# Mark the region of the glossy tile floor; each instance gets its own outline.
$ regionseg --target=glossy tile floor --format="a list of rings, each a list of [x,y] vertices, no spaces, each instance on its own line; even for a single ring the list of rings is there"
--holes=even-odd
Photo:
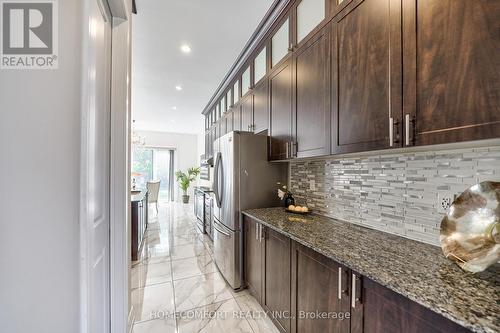
[[[197,230],[192,206],[175,203],[161,204],[158,215],[151,204],[150,220],[140,260],[132,263],[131,282],[131,293],[135,322],[133,328],[133,333],[163,333],[226,332],[230,333],[243,332],[255,333],[262,332],[278,332],[257,301],[245,291],[235,292],[227,285],[218,271],[212,256],[212,243],[208,237]]]

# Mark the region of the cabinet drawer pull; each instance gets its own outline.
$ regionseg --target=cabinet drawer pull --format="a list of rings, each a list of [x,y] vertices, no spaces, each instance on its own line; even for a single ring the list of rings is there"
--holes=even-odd
[[[256,225],[255,231],[256,229],[255,235],[255,239],[258,240],[259,240],[259,226],[261,225],[257,224]]]
[[[405,116],[405,145],[408,146],[410,145],[410,116],[411,115],[407,114]]]
[[[352,286],[351,303],[351,307],[354,308],[355,308],[356,304],[356,275],[354,274],[352,274]]]
[[[389,135],[390,147],[393,147],[394,143],[394,119],[395,118],[391,117],[389,119]]]
[[[341,300],[342,298],[342,267],[339,267],[338,270],[338,299]]]

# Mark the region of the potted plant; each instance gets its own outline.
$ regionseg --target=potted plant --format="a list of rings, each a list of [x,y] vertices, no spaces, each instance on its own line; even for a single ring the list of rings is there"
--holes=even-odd
[[[175,173],[176,179],[179,184],[180,188],[184,191],[183,192],[182,200],[184,204],[188,204],[189,202],[189,196],[187,193],[188,190],[192,181],[194,181],[200,172],[200,168],[192,167],[187,170],[187,173],[180,171],[180,170]]]

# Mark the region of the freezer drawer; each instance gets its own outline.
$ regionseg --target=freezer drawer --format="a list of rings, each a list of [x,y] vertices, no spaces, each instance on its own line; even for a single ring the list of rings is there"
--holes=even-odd
[[[242,287],[242,258],[240,249],[242,240],[241,235],[241,231],[232,231],[223,225],[215,219],[213,219],[214,245],[214,252],[215,262],[220,271],[230,286],[234,289],[238,289]]]

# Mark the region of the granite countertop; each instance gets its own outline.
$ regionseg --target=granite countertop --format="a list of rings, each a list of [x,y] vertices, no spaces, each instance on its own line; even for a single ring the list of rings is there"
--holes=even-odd
[[[244,214],[256,219],[266,226],[348,267],[382,285],[414,301],[475,332],[500,332],[500,265],[496,264],[484,272],[473,275],[462,270],[444,257],[441,248],[341,221],[313,214],[305,216],[288,213],[283,208],[247,209]]]

